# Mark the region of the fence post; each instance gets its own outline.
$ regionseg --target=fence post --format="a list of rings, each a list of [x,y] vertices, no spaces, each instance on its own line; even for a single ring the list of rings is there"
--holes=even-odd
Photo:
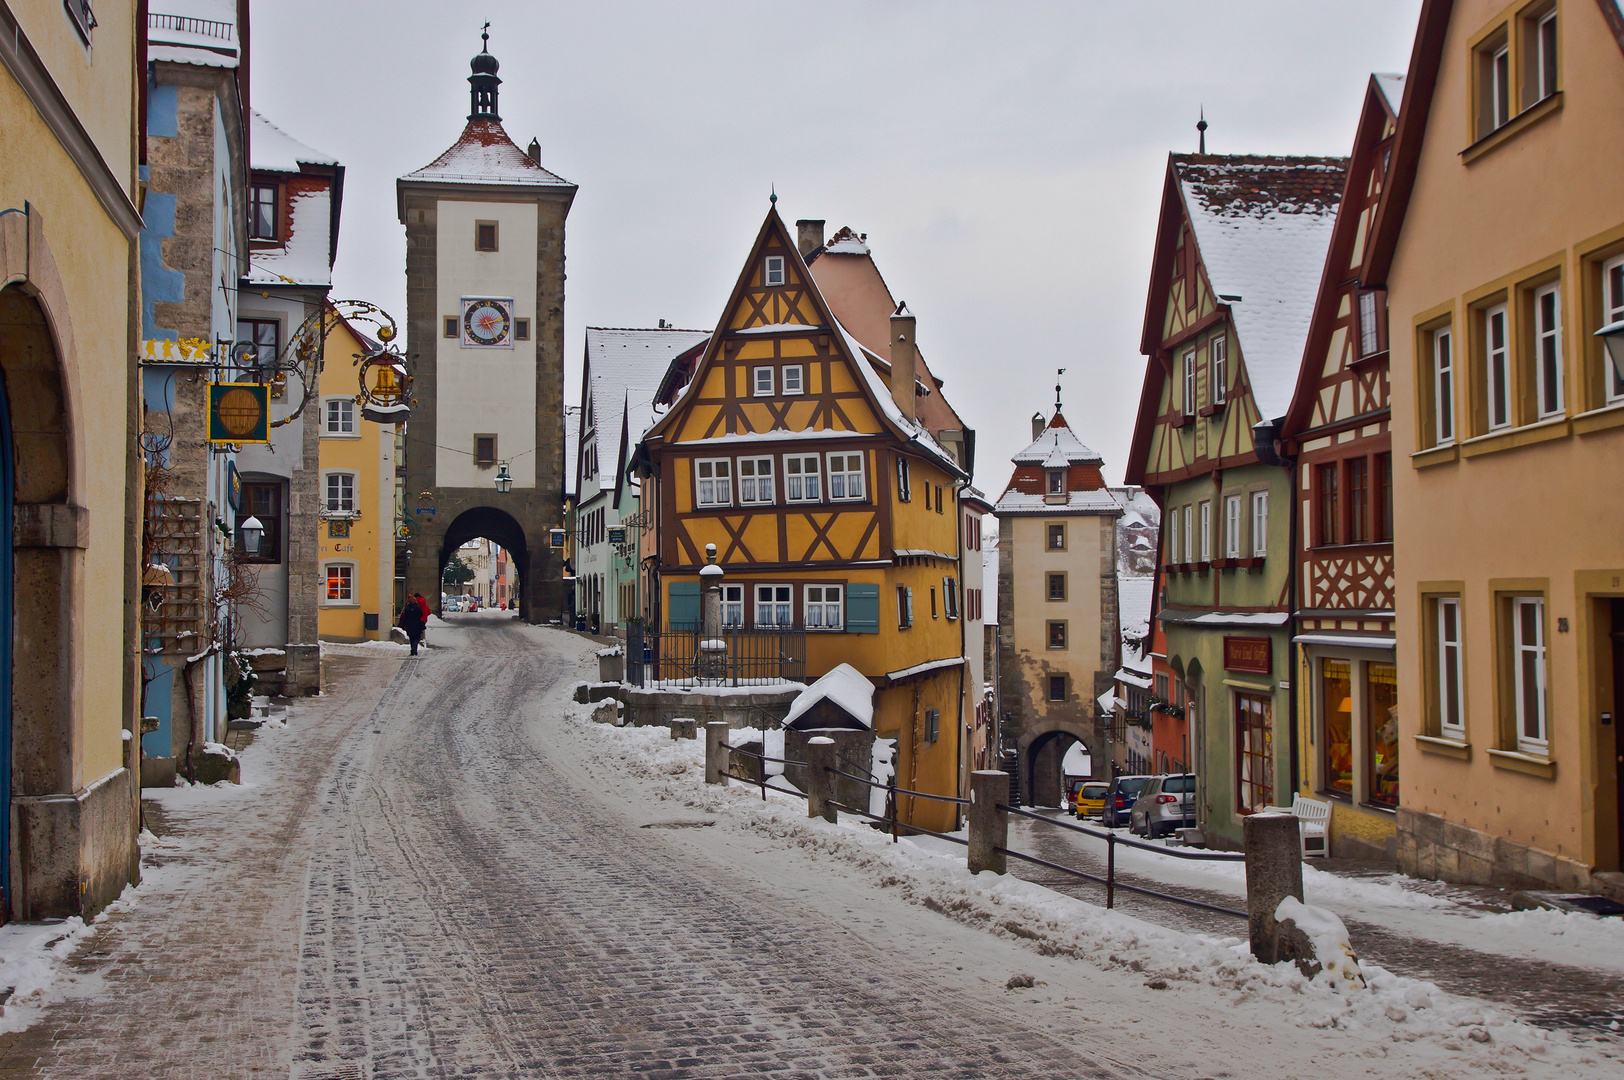
[[[895,780],[894,776],[888,779],[888,803],[887,810],[889,818],[891,842],[896,843],[899,838],[898,815],[898,801]]]
[[[1008,830],[1008,813],[1003,807],[1007,805],[1009,793],[1009,775],[1001,770],[975,770],[970,775],[970,800],[968,830],[968,870],[974,874],[986,870],[999,874],[1007,873],[1007,858],[1001,849],[1007,848]]]
[[[726,783],[729,749],[727,740],[731,725],[725,721],[713,721],[705,723],[705,784],[722,784]]]
[[[1108,850],[1106,884],[1106,906],[1109,910],[1114,907],[1114,849],[1116,841],[1115,832],[1108,832],[1106,837]],[[1108,792],[1107,798],[1113,798]]]
[[[1272,964],[1280,960],[1278,925],[1273,913],[1287,895],[1303,900],[1303,880],[1298,818],[1289,814],[1257,813],[1244,818],[1244,841],[1250,945],[1253,954],[1261,963]]]
[[[837,810],[832,801],[832,776],[828,770],[834,766],[834,740],[824,736],[814,736],[808,740],[805,752],[808,782],[807,803],[809,817],[820,817],[832,823],[837,821]]]

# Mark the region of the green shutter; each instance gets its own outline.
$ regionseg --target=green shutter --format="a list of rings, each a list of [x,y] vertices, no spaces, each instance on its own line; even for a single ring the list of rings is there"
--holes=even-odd
[[[846,633],[878,634],[879,630],[879,586],[875,584],[855,583],[847,585]]]
[[[702,618],[701,605],[701,586],[699,582],[672,581],[669,586],[669,598],[667,608],[667,629],[698,630]]]

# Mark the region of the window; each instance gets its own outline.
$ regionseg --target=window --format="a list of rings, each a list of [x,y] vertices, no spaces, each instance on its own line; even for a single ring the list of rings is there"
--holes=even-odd
[[[474,463],[480,467],[489,467],[495,465],[497,453],[497,437],[493,434],[475,434],[474,439]],[[588,457],[589,477],[596,472],[596,447],[594,444]]]
[[[1320,688],[1323,716],[1323,775],[1322,786],[1326,792],[1353,797],[1353,714],[1351,666],[1347,659],[1325,658],[1320,661]]]
[[[1273,762],[1271,700],[1265,696],[1237,692],[1234,696],[1237,758],[1237,796],[1242,812],[1256,812],[1273,803]]]
[[[788,585],[757,585],[756,590],[756,600],[755,623],[756,627],[789,626],[793,624],[792,587]]]
[[[935,485],[935,512],[939,514],[943,513],[943,487],[940,485]]]
[[[1541,419],[1559,414],[1563,411],[1563,387],[1560,330],[1560,308],[1559,283],[1553,283],[1537,289],[1534,296],[1534,319],[1538,413]]]
[[[519,341],[525,341],[530,340],[530,318],[517,318],[514,320],[515,326],[515,339]]]
[[[936,708],[927,708],[924,714],[925,726],[924,734],[926,743],[934,743],[940,739],[940,710]]]
[[[1170,700],[1170,680],[1168,675],[1164,673],[1158,673],[1154,675],[1155,696],[1161,701],[1166,702]]]
[[[1066,546],[1066,532],[1064,523],[1050,523],[1047,527],[1047,549],[1052,551],[1065,550]]]
[[[1556,93],[1558,88],[1557,19],[1555,8],[1553,6],[1528,20],[1525,32],[1527,51],[1523,65],[1525,69],[1525,82],[1524,107],[1534,104]]]
[[[64,0],[64,7],[85,47],[91,46],[91,31],[99,25],[92,9],[91,0]]]
[[[804,393],[803,382],[803,365],[786,365],[783,369],[782,379],[783,383],[783,394],[788,395],[800,395]]]
[[[1182,412],[1186,416],[1193,416],[1196,410],[1195,396],[1196,386],[1196,350],[1192,348],[1184,352],[1182,369],[1183,387]]]
[[[1624,254],[1606,262],[1602,268],[1603,313],[1601,323],[1605,326],[1624,320]],[[1605,400],[1609,403],[1624,401],[1624,382],[1602,349],[1603,381],[1606,389]]]
[[[1511,119],[1510,61],[1509,45],[1504,28],[1478,47],[1475,58],[1477,85],[1477,128],[1476,137],[1480,139],[1492,133]]]
[[[1374,500],[1379,518],[1375,531],[1376,537],[1382,541],[1390,542],[1394,539],[1392,489],[1392,454],[1389,452],[1376,455],[1376,483],[1378,489]]]
[[[843,587],[838,585],[805,586],[805,625],[806,629],[843,630],[842,599]]]
[[[1226,400],[1227,374],[1227,337],[1220,335],[1209,341],[1209,367],[1210,389],[1213,406],[1223,405]]]
[[[770,505],[776,501],[774,478],[774,459],[770,457],[739,459],[738,464],[739,501],[741,505]]]
[[[1255,491],[1251,497],[1252,519],[1252,557],[1257,558],[1266,557],[1268,549],[1268,504],[1269,500],[1267,491]]]
[[[448,316],[443,318],[443,336],[447,338],[458,338],[458,322],[456,317]]]
[[[1358,293],[1358,318],[1359,354],[1361,358],[1370,356],[1385,350],[1385,337],[1381,320],[1385,310],[1382,296],[1375,290],[1367,290]]]
[[[1168,525],[1163,531],[1166,541],[1166,565],[1171,566],[1181,563],[1178,542],[1179,531],[1178,527],[1179,515],[1177,508],[1173,508],[1169,513]]]
[[[899,628],[910,628],[914,622],[912,587],[899,585],[896,589]]]
[[[721,615],[723,628],[737,629],[744,627],[744,585],[723,585],[721,596]]]
[[[253,344],[255,355],[255,363],[261,366],[267,366],[276,362],[280,352],[280,321],[273,319],[238,319],[237,324],[237,342]]]
[[[249,237],[253,240],[273,241],[278,239],[278,189],[275,183],[254,182],[250,187],[249,210]]]
[[[1500,304],[1484,311],[1484,340],[1486,375],[1485,384],[1488,429],[1493,430],[1511,425],[1512,380],[1508,334],[1506,304]]]
[[[911,501],[911,493],[909,469],[909,460],[899,455],[896,459],[898,491],[899,501],[906,502]]]
[[[1193,520],[1194,508],[1190,505],[1184,505],[1182,513],[1182,547],[1184,560],[1187,564],[1195,562],[1195,553],[1193,527]]]
[[[947,618],[951,620],[959,619],[960,614],[960,608],[958,592],[958,584],[955,578],[948,577],[943,579],[943,596],[944,612]]]
[[[817,502],[821,500],[819,469],[819,459],[815,454],[804,456],[789,456],[785,457],[786,499],[793,502]]]
[[[1212,506],[1210,500],[1203,500],[1199,505],[1199,531],[1200,561],[1205,562],[1211,562],[1211,546]]]
[[[939,618],[936,599],[936,590],[933,586],[928,589],[929,595],[929,604],[931,619]]]
[[[1451,331],[1446,327],[1433,332],[1432,339],[1434,427],[1434,445],[1443,445],[1454,442],[1453,360]]]
[[[1367,775],[1366,798],[1372,804],[1396,808],[1399,800],[1399,780],[1396,667],[1392,664],[1372,661],[1365,664],[1365,707]]]
[[[1062,620],[1052,620],[1047,622],[1047,648],[1052,649],[1062,650],[1067,648],[1067,622]]]
[[[1048,701],[1061,702],[1066,701],[1068,697],[1067,688],[1067,675],[1050,675],[1048,679],[1048,693],[1047,697]]]
[[[1336,463],[1316,466],[1316,479],[1318,486],[1318,538],[1320,546],[1335,545],[1338,541],[1338,531],[1337,527],[1339,511],[1338,467]]]
[[[1369,463],[1366,457],[1354,457],[1346,462],[1348,514],[1347,526],[1347,542],[1351,544],[1367,543],[1370,539],[1369,516]]]
[[[235,551],[247,562],[276,564],[282,562],[282,487],[276,483],[244,483],[236,519]],[[263,529],[257,554],[248,556],[240,527],[250,517],[257,518]]]
[[[844,454],[829,454],[828,459],[828,487],[830,500],[862,500],[865,496],[865,489],[863,469],[863,454],[859,453]]]
[[[785,284],[786,277],[785,270],[785,258],[781,256],[768,256],[765,261],[763,284],[767,286],[779,286]]]
[[[326,400],[323,416],[323,434],[327,436],[353,436],[357,434],[355,402],[349,399],[335,398]]]
[[[326,495],[324,508],[331,513],[352,513],[356,510],[355,491],[355,474],[346,472],[331,472],[326,475],[325,482]]]
[[[330,603],[353,603],[355,599],[353,586],[354,566],[345,564],[331,564],[326,567],[326,581],[325,600]]]
[[[1544,599],[1539,597],[1516,597],[1511,600],[1513,685],[1518,751],[1544,757],[1548,751],[1544,625]]]
[[[1438,734],[1444,737],[1465,740],[1463,702],[1462,643],[1459,597],[1440,597],[1432,600],[1432,629],[1436,652],[1429,705],[1433,710]]]
[[[1049,494],[1064,494],[1066,490],[1065,481],[1067,476],[1064,469],[1051,469],[1046,472],[1047,480],[1047,490]]]
[[[1048,601],[1065,601],[1067,597],[1067,575],[1063,573],[1048,573],[1047,578],[1047,588],[1046,593]]]
[[[769,366],[753,368],[753,396],[772,396],[775,392],[775,373],[773,368]]]
[[[477,221],[475,231],[475,246],[477,251],[486,252],[494,252],[498,250],[498,223],[493,221]]]
[[[697,491],[697,506],[728,506],[732,505],[731,462],[724,460],[701,460],[696,463]]]
[[[1242,499],[1240,495],[1230,495],[1225,497],[1225,559],[1237,559],[1241,557],[1241,543],[1243,516],[1242,511]]]

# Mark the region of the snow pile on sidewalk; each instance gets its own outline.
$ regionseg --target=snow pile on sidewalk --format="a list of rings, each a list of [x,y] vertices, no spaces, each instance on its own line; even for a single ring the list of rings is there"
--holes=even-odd
[[[725,787],[703,785],[703,740],[672,740],[664,727],[614,729],[590,722],[588,706],[567,705],[564,718],[582,740],[597,739],[642,780],[639,798],[659,797],[730,818],[782,843],[831,855],[870,873],[913,903],[990,932],[1022,941],[1045,955],[1070,957],[1106,968],[1131,970],[1157,989],[1185,983],[1230,996],[1232,1005],[1256,1002],[1297,1027],[1348,1030],[1378,1057],[1386,1053],[1380,1044],[1401,1045],[1408,1061],[1427,1056],[1446,1076],[1465,1053],[1490,1070],[1522,1075],[1528,1069],[1600,1064],[1603,1056],[1565,1036],[1538,1029],[1493,1006],[1447,993],[1431,983],[1396,975],[1374,964],[1363,965],[1364,989],[1350,976],[1360,973],[1352,964],[1307,979],[1292,963],[1266,966],[1254,960],[1244,939],[1181,933],[1084,902],[1012,876],[970,875],[961,850],[935,851],[907,839],[897,843],[845,814],[838,825],[807,818],[803,800],[770,788],[765,802],[758,787],[734,783]],[[1311,919],[1314,928],[1333,938],[1341,922],[1332,915],[1336,928]]]
[[[319,644],[321,655],[356,656],[410,655],[409,644],[391,641],[371,640],[349,643],[322,640]]]

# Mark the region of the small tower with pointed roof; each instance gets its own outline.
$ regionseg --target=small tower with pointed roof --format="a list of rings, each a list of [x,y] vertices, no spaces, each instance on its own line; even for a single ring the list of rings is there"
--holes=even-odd
[[[563,371],[565,223],[577,186],[542,167],[539,142],[526,151],[513,142],[502,125],[498,106],[499,62],[491,53],[486,23],[480,52],[469,62],[469,111],[462,135],[432,163],[397,179],[397,212],[407,232],[407,329],[416,396],[406,442],[407,591],[438,600],[440,574],[449,556],[470,539],[488,538],[511,552],[521,580],[520,612],[530,622],[558,618],[563,605],[561,573],[549,533],[563,527]],[[500,492],[494,481],[504,466],[512,488]]]

